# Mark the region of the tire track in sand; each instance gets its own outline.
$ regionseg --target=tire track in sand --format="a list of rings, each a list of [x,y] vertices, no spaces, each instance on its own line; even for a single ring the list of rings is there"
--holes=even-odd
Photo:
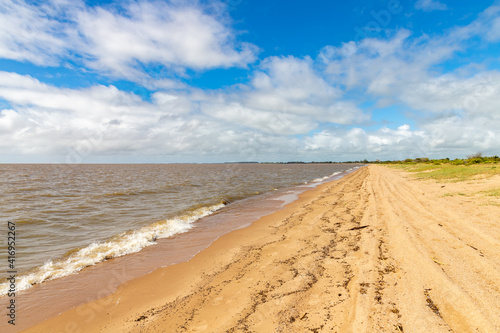
[[[376,219],[380,224],[384,234],[382,241],[387,244],[389,256],[394,258],[401,272],[387,291],[393,301],[403,305],[401,309],[405,331],[426,332],[500,332],[500,290],[500,272],[498,268],[499,249],[498,240],[486,234],[480,227],[488,222],[470,216],[457,213],[464,211],[463,204],[449,197],[426,196],[422,191],[422,184],[404,179],[400,173],[378,166],[372,166],[368,182],[374,203],[369,207],[376,206]],[[486,207],[481,209],[491,209],[492,218],[498,217],[498,207]],[[435,317],[427,315],[431,311],[435,313]]]

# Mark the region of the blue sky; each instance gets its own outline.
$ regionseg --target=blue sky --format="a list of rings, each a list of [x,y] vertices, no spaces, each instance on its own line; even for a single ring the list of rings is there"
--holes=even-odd
[[[191,1],[86,1],[70,0],[24,1],[0,0],[0,162],[88,163],[105,162],[192,162],[322,160],[399,159],[419,157],[459,157],[478,152],[491,155],[500,153],[500,1],[390,0],[364,1],[263,1],[257,0]]]

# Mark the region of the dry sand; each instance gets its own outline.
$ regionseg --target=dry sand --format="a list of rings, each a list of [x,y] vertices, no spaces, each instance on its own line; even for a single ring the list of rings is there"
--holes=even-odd
[[[473,194],[486,188],[500,187],[500,177],[464,183],[441,183],[417,180],[405,173],[381,166],[368,166],[337,181],[325,184],[302,195],[300,199],[282,210],[261,219],[249,227],[226,234],[188,262],[161,269],[125,284],[113,295],[68,311],[31,329],[26,332],[500,332],[500,204],[493,199]]]

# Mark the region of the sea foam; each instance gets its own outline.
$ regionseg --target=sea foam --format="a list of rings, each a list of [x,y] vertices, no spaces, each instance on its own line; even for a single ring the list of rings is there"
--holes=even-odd
[[[225,206],[223,203],[219,204],[200,208],[186,214],[152,224],[139,229],[121,233],[104,242],[93,243],[70,254],[54,261],[50,260],[43,265],[17,277],[16,282],[16,291],[25,290],[36,284],[46,281],[74,274],[86,267],[91,266],[108,259],[118,257],[139,251],[144,248],[156,244],[156,239],[166,238],[178,234],[186,232],[194,227],[193,223],[201,218],[209,215]],[[0,295],[7,295],[11,283],[5,282],[0,284]]]

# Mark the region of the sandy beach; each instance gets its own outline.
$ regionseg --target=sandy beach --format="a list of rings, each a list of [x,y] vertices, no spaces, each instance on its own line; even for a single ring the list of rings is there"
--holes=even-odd
[[[337,181],[327,183],[305,193],[284,209],[262,218],[246,228],[234,231],[221,237],[208,248],[187,262],[160,269],[122,285],[114,294],[69,310],[24,332],[500,332],[500,202],[498,198],[476,195],[482,191],[500,187],[500,176],[461,182],[440,183],[430,180],[420,180],[404,172],[384,166],[371,165],[360,169]]]

